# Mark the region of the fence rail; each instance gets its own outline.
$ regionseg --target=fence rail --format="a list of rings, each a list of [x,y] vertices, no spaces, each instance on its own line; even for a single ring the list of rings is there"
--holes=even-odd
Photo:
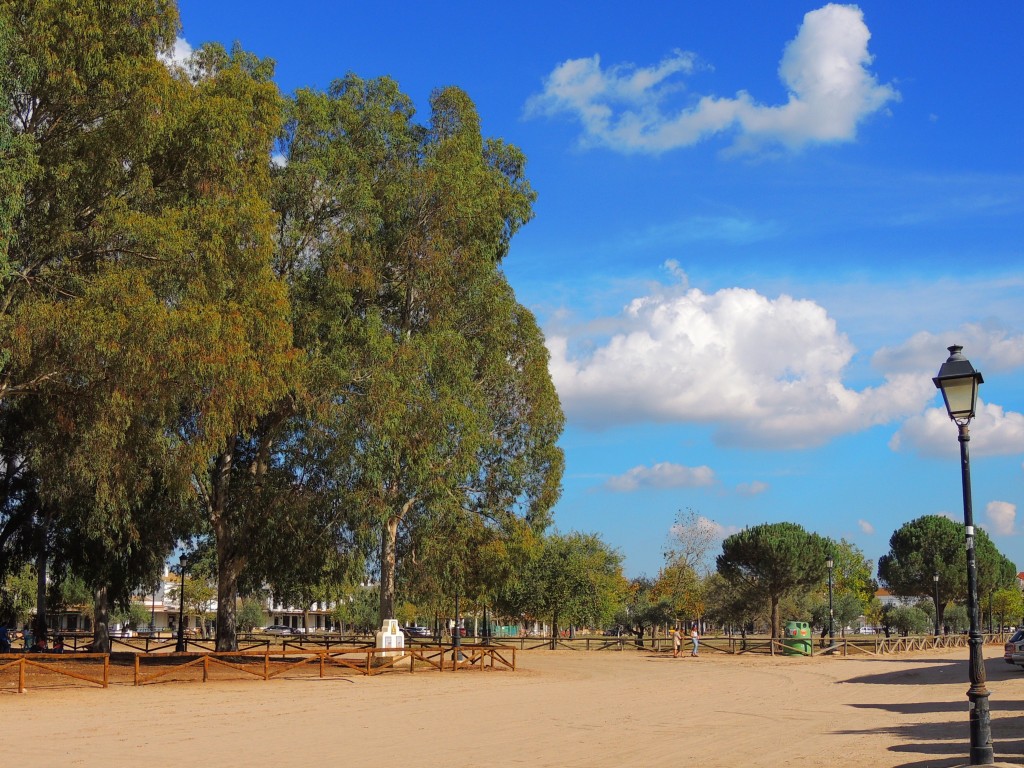
[[[188,668],[202,667],[202,681],[208,681],[211,668],[226,668],[267,680],[307,665],[317,664],[322,678],[330,667],[345,668],[367,676],[407,666],[409,673],[425,668],[440,671],[466,669],[502,668],[515,671],[517,651],[556,647],[587,651],[630,650],[661,652],[672,650],[670,638],[645,638],[593,636],[570,638],[528,636],[502,639],[502,645],[483,644],[466,637],[459,648],[413,641],[403,649],[377,648],[374,643],[357,638],[289,638],[277,649],[267,640],[244,640],[250,644],[231,652],[208,651],[177,653],[161,653],[173,644],[138,646],[123,642],[134,654],[134,685],[143,685]],[[753,654],[799,656],[864,654],[872,656],[968,646],[967,634],[896,637],[857,635],[837,639],[826,647],[810,638],[782,640],[759,637],[711,636],[700,639],[700,651],[732,655]],[[26,670],[33,669],[108,688],[110,677],[110,654],[75,652],[51,653],[20,652],[0,655],[0,674],[17,669],[19,692],[26,691]],[[983,634],[984,644],[1003,644],[1009,636],[1005,633]],[[102,676],[83,671],[102,663]],[[160,665],[158,669],[147,673],[142,670]]]
[[[78,653],[74,655],[39,653],[29,654],[0,654],[0,673],[13,668],[18,668],[18,693],[27,693],[26,680],[26,670],[32,668],[98,685],[107,689],[109,682],[109,654]],[[84,674],[68,668],[68,661],[74,662],[83,661],[102,661],[102,676],[98,677]]]
[[[818,638],[801,638],[801,642],[810,642],[813,646],[812,652],[801,655],[869,653],[875,655],[939,648],[966,647],[968,643],[967,634],[931,635],[900,637],[886,637],[881,634],[869,635],[851,634],[844,637],[838,637],[826,648]],[[657,637],[613,636],[579,635],[573,638],[529,635],[515,638],[502,638],[502,645],[509,647],[515,647],[522,651],[559,648],[581,651],[624,651],[669,652],[673,649],[671,637]],[[710,636],[700,637],[700,650],[732,655],[781,653],[787,647],[782,640],[773,640],[766,636]],[[1001,644],[1007,641],[1009,633],[983,633],[984,644]],[[463,648],[473,647],[478,640],[474,638],[463,638]],[[683,638],[683,649],[689,649],[689,638]]]

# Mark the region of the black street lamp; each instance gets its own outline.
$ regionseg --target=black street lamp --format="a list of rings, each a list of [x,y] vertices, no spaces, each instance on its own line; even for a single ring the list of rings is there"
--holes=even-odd
[[[455,599],[455,615],[454,626],[452,632],[453,649],[459,649],[461,646],[461,627],[459,621],[459,594],[456,592]]]
[[[177,638],[175,651],[180,653],[186,651],[186,642],[184,632],[183,616],[185,597],[185,576],[187,563],[187,559],[185,555],[181,555],[179,562],[179,575],[180,579],[179,588],[179,612],[177,632]]]
[[[939,619],[939,594],[938,590],[939,576],[937,572],[933,574],[935,609],[935,634],[937,638],[940,634]]]
[[[834,644],[833,621],[834,612],[833,609],[833,571],[834,561],[830,556],[826,562],[828,573],[828,587],[829,609],[828,629],[830,645]]]
[[[962,346],[954,345],[948,348],[950,355],[933,380],[935,386],[941,390],[948,414],[958,427],[960,450],[967,561],[969,632],[969,672],[971,685],[967,693],[970,713],[970,765],[993,765],[994,757],[990,726],[989,693],[987,689],[983,653],[983,638],[980,626],[977,569],[975,549],[970,469],[968,443],[970,439],[968,425],[975,414],[978,387],[983,381],[983,377],[962,354]]]

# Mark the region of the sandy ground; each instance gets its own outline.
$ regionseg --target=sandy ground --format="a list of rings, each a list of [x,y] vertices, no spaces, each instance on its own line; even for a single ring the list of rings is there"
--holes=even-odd
[[[125,673],[106,690],[39,679],[27,694],[17,694],[9,671],[0,676],[0,741],[5,764],[42,766],[101,766],[155,764],[214,766],[470,766],[638,766],[686,763],[692,766],[884,766],[948,768],[967,763],[968,731],[966,649],[949,649],[899,657],[799,658],[705,655],[695,659],[643,652],[530,651],[517,654],[518,671],[392,672],[370,678],[347,674],[318,679],[315,669],[268,681],[215,672],[209,682],[161,682],[135,688]],[[1024,766],[1024,672],[1001,661],[1001,648],[985,648],[997,762]]]

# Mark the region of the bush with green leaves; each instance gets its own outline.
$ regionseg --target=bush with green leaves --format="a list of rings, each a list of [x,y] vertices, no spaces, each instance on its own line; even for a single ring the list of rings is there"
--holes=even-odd
[[[921,609],[913,606],[889,606],[885,612],[885,623],[899,634],[904,636],[928,633],[932,628],[932,618]]]
[[[238,629],[243,632],[251,632],[257,627],[261,628],[267,623],[267,617],[263,607],[259,600],[252,598],[247,598],[242,601],[236,615],[236,620]]]

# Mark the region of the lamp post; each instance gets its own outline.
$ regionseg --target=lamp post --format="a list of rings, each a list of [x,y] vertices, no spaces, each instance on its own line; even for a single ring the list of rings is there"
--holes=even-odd
[[[939,575],[936,571],[933,575],[935,608],[935,634],[937,638],[940,634],[939,615],[939,595],[938,591]]]
[[[461,627],[459,621],[459,595],[456,591],[455,600],[455,618],[452,633],[453,648],[457,650],[461,647]]]
[[[983,638],[980,626],[977,569],[975,549],[969,453],[968,444],[970,439],[968,425],[975,414],[978,387],[983,381],[983,377],[962,354],[962,346],[954,345],[948,348],[950,355],[933,380],[936,387],[941,390],[949,417],[957,424],[961,458],[961,469],[966,543],[969,628],[969,673],[971,685],[967,693],[970,713],[970,765],[987,765],[995,762],[990,727],[989,692],[987,688],[983,654]]]
[[[829,635],[829,645],[834,644],[833,621],[834,612],[833,609],[833,571],[834,561],[830,556],[826,561],[826,565],[828,570],[828,587],[829,609],[828,631]]]
[[[186,651],[186,644],[184,632],[183,616],[185,597],[185,577],[187,561],[186,555],[181,555],[179,562],[179,574],[180,578],[179,591],[179,612],[177,632],[177,638],[175,651],[180,653]]]

